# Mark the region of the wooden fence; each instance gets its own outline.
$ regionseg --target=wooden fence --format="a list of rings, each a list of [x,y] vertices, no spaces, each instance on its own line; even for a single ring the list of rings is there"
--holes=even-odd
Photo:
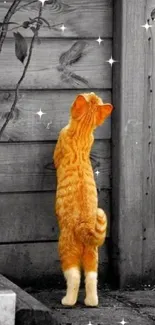
[[[110,270],[113,274],[114,281],[123,287],[129,284],[134,286],[143,283],[155,283],[155,201],[154,197],[155,189],[155,71],[155,24],[151,18],[151,13],[155,6],[154,0],[116,0],[112,1],[106,0],[78,0],[70,2],[66,0],[62,2],[58,1],[50,2],[44,6],[44,16],[54,28],[49,30],[46,26],[40,29],[41,44],[36,44],[28,72],[21,86],[20,97],[15,111],[1,139],[0,148],[0,218],[1,222],[0,233],[0,272],[8,276],[26,283],[36,279],[55,278],[60,279],[60,268],[57,250],[58,229],[54,209],[56,182],[55,170],[51,163],[53,152],[59,131],[68,121],[70,106],[77,93],[94,91],[106,101],[112,102],[115,107],[113,114],[95,133],[95,141],[92,151],[92,160],[94,171],[98,168],[100,172],[99,176],[95,175],[99,193],[99,205],[105,209],[108,215],[109,225],[106,243],[100,251],[100,276],[106,280]],[[15,57],[13,34],[9,32],[0,57],[0,127],[4,122],[12,102],[15,85],[21,75],[23,66]],[[37,7],[35,2],[29,7],[21,8],[13,17],[14,21],[22,22],[28,18],[37,16]],[[0,22],[12,3],[0,1]],[[21,31],[30,43],[31,31],[26,29]],[[112,67],[106,62],[111,55],[117,61]],[[41,108],[46,113],[40,120],[36,113]],[[147,30],[142,26],[147,22],[153,26]],[[73,53],[77,53],[77,60],[73,63],[71,59]],[[62,23],[67,27],[64,33],[59,30]],[[99,35],[103,40],[100,45],[96,42]],[[67,59],[68,60],[67,71],[62,70]]]
[[[106,101],[111,102],[112,74],[111,66],[106,61],[111,57],[112,49],[112,1],[106,0],[66,1],[55,1],[50,4],[45,4],[43,11],[43,16],[49,23],[56,26],[49,30],[46,25],[40,29],[39,35],[41,43],[35,45],[33,52],[32,59],[25,78],[22,84],[19,99],[15,111],[2,136],[0,146],[0,266],[0,272],[17,281],[28,284],[32,281],[53,278],[56,284],[60,279],[60,267],[57,249],[58,230],[54,207],[55,203],[56,177],[55,170],[52,165],[52,155],[60,129],[68,123],[70,106],[76,95],[84,91],[90,92],[94,91]],[[111,118],[95,132],[95,141],[92,152],[94,173],[98,162],[100,174],[96,179],[99,190],[99,204],[108,214],[109,224],[107,240],[100,252],[100,274],[104,280],[107,276],[109,261],[108,244],[110,233],[111,168]],[[11,107],[14,96],[14,88],[22,73],[24,67],[15,56],[13,33],[9,31],[0,56],[0,128],[3,124]],[[35,2],[28,7],[22,7],[10,20],[21,23],[31,17],[36,17],[38,13],[38,6]],[[0,21],[2,21],[12,1],[0,2]],[[71,57],[76,51],[78,59],[73,63],[69,61],[67,67],[67,73],[63,73],[63,64],[66,57]],[[27,29],[22,29],[21,34],[25,36],[29,44],[33,32]],[[36,114],[40,108],[45,112],[41,119]],[[59,29],[62,23],[67,27],[64,33]],[[100,36],[104,41],[99,45],[96,40]]]

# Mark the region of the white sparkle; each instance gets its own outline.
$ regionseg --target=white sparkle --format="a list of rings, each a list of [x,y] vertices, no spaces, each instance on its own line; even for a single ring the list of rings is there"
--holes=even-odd
[[[97,174],[98,177],[98,174],[101,173],[97,170],[95,173]]]
[[[39,110],[36,114],[40,117],[41,120],[42,115],[46,114],[47,113],[43,113],[40,108],[40,112]]]
[[[135,143],[138,144],[138,142]]]
[[[103,41],[100,37],[99,35],[99,38],[96,40],[99,44],[99,46],[102,41]]]
[[[64,24],[59,28],[64,32],[67,27],[64,26]]]
[[[46,0],[39,0],[42,4],[43,7]]]
[[[6,1],[3,2],[6,3]]]
[[[122,325],[124,325],[128,323],[128,321],[127,323],[124,319],[124,317],[121,322],[118,322]]]
[[[147,21],[145,25],[141,25],[142,28],[143,26],[146,30],[147,32],[149,28],[153,26],[151,25],[149,25]]]
[[[110,59],[105,62],[109,62],[107,63],[111,64],[111,67],[113,63],[118,62],[116,61],[112,58],[112,55]]]
[[[92,325],[91,321],[89,321],[88,325]]]

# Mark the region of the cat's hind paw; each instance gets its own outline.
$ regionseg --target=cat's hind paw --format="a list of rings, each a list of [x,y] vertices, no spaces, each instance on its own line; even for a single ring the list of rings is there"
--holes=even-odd
[[[71,306],[75,305],[76,301],[76,300],[70,297],[64,296],[61,301],[62,305]]]
[[[98,296],[96,295],[94,296],[86,297],[84,301],[85,305],[88,306],[89,306],[93,307],[98,306]]]

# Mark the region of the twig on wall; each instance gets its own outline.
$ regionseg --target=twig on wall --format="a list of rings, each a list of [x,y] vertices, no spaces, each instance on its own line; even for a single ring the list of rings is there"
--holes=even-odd
[[[4,18],[2,26],[2,30],[0,36],[0,52],[1,54],[2,47],[7,34],[8,28],[8,24],[13,14],[14,14],[17,7],[21,1],[22,0],[14,0],[12,4]]]
[[[30,1],[25,4],[18,7],[15,11],[15,12],[19,11],[19,10],[24,8],[28,6],[33,3],[35,3],[39,0],[32,0]]]
[[[0,139],[3,133],[6,127],[11,118],[17,103],[18,99],[18,94],[20,85],[22,82],[25,76],[31,59],[32,53],[33,48],[35,39],[38,34],[38,32],[41,26],[40,23],[40,19],[42,15],[42,3],[40,3],[39,9],[39,13],[37,22],[36,29],[35,29],[33,37],[32,37],[30,45],[29,50],[27,61],[24,67],[24,69],[22,75],[17,84],[15,90],[15,95],[14,100],[9,112],[3,125],[1,129],[0,130]]]

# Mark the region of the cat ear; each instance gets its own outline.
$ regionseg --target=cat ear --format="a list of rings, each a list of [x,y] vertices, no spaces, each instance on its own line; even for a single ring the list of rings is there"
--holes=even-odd
[[[108,116],[109,117],[113,109],[113,106],[111,104],[107,103],[106,104],[100,105],[98,105],[98,108],[96,112],[96,125],[98,126],[102,124],[105,120]]]
[[[73,118],[79,120],[86,112],[88,108],[88,103],[84,95],[78,95],[73,104],[71,110],[71,114]]]

